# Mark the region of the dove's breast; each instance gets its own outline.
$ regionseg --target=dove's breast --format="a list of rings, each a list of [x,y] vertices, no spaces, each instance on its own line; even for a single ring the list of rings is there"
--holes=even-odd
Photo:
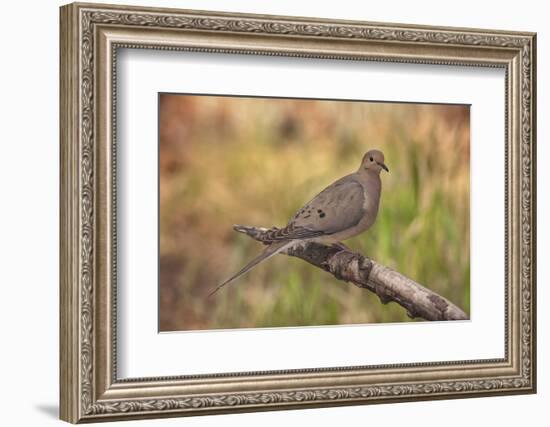
[[[368,191],[365,191],[364,197],[365,197],[363,204],[364,213],[363,217],[357,226],[357,234],[365,231],[373,225],[376,219],[378,211],[379,205],[379,197],[374,198],[371,194],[370,196]]]

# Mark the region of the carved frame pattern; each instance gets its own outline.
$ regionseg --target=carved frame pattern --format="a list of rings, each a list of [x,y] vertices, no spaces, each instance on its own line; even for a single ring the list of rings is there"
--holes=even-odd
[[[291,407],[324,406],[331,404],[346,404],[495,394],[535,392],[535,368],[535,128],[534,109],[535,81],[535,34],[347,22],[333,22],[296,18],[237,15],[187,11],[73,4],[61,9],[62,32],[61,125],[70,129],[62,134],[62,167],[67,165],[67,173],[62,172],[62,217],[61,238],[67,240],[67,247],[62,244],[61,317],[61,418],[73,422],[208,413]],[[97,216],[96,113],[97,33],[102,26],[148,29],[286,37],[308,40],[322,39],[328,43],[339,40],[378,41],[430,47],[451,46],[463,52],[472,47],[511,52],[507,73],[507,79],[519,79],[519,110],[507,113],[518,115],[520,170],[512,173],[519,190],[520,210],[516,226],[521,239],[514,241],[519,247],[520,289],[511,289],[519,294],[519,370],[513,375],[476,378],[473,374],[462,379],[401,382],[398,376],[389,384],[369,384],[360,386],[304,387],[256,392],[231,392],[171,397],[109,398],[96,389],[96,370],[99,366],[96,330],[99,320],[94,294],[100,285],[96,279]],[[197,51],[365,60],[364,56],[316,52],[194,47],[188,49]],[[483,59],[445,58],[370,56],[368,60],[387,60],[414,63],[465,64],[481,66],[504,66],[502,62]],[[117,47],[168,49],[185,49],[170,45],[129,43],[113,45],[112,58],[115,64]],[[116,361],[112,361],[111,386],[116,383]],[[514,73],[514,63],[519,63],[519,76]],[[112,126],[117,125],[113,107]],[[506,313],[508,322],[513,313]],[[113,90],[117,78],[113,75]],[[457,363],[442,364],[451,367]],[[517,236],[506,236],[508,240]]]

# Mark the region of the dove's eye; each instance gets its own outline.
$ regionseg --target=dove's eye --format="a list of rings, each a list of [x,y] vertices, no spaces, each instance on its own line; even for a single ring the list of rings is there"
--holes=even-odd
[[[373,162],[374,161],[373,157],[370,157],[370,161]]]

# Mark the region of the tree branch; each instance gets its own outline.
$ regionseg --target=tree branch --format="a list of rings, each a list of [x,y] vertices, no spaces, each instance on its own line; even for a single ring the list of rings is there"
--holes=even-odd
[[[282,253],[302,259],[317,267],[330,273],[339,280],[349,282],[361,288],[367,289],[375,293],[383,304],[393,301],[405,308],[411,318],[418,317],[428,320],[438,321],[445,320],[467,320],[468,316],[458,307],[445,298],[435,293],[403,275],[363,255],[339,247],[309,242],[305,242],[280,253]],[[247,226],[233,226],[236,231],[243,233],[256,240],[260,241],[259,234],[267,229]]]

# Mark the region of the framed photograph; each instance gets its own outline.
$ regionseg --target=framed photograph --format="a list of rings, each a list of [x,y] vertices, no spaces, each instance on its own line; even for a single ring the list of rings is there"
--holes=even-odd
[[[87,4],[70,4],[61,8],[61,51],[60,116],[61,154],[60,417],[71,423],[526,393],[536,391],[536,255],[535,34],[514,32]]]

